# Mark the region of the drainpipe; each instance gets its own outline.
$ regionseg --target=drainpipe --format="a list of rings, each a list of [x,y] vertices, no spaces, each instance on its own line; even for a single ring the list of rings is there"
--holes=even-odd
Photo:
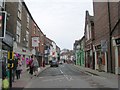
[[[109,25],[109,42],[110,48],[109,46],[110,50],[110,62],[111,68],[110,72],[113,73],[112,60],[112,47],[111,42],[112,44],[111,39],[112,41],[111,28],[111,21],[110,16],[111,18],[110,13],[110,5],[109,0],[108,1],[108,13]],[[108,65],[107,64],[107,66],[108,66]],[[109,70],[108,69],[108,71],[109,71]]]

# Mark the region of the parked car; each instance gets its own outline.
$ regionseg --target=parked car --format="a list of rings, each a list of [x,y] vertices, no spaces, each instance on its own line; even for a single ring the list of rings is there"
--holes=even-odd
[[[56,60],[52,60],[50,65],[51,67],[55,66],[58,67],[59,65],[58,61]]]

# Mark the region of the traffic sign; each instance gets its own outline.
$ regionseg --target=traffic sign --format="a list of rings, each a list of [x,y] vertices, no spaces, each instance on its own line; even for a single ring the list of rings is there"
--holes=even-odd
[[[5,11],[0,11],[0,38],[5,38],[6,28],[6,20],[7,12]]]

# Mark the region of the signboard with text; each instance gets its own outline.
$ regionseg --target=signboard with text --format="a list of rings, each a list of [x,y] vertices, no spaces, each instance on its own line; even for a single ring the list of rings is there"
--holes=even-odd
[[[39,45],[39,37],[32,37],[32,47],[38,47]]]
[[[116,38],[118,39],[115,39],[116,45],[120,45],[120,38]]]

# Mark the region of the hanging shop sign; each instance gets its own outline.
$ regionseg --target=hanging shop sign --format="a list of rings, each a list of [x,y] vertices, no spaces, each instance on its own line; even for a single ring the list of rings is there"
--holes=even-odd
[[[32,37],[32,47],[38,47],[39,45],[39,37]]]
[[[115,39],[116,45],[120,45],[120,38],[116,38],[118,39]]]

